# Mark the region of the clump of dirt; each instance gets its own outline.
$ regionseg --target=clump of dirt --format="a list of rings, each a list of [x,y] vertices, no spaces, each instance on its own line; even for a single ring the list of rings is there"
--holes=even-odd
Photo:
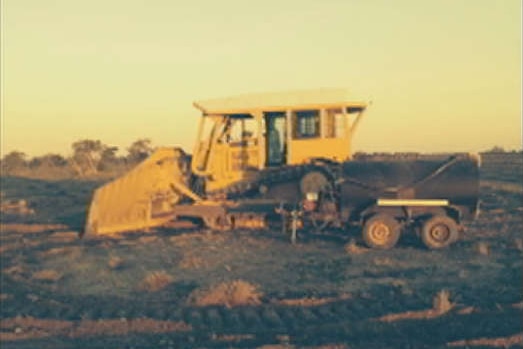
[[[139,288],[151,292],[155,292],[160,290],[164,288],[172,282],[173,282],[173,277],[163,270],[155,271],[148,273],[144,279],[140,282]]]
[[[456,341],[448,343],[447,342],[447,346],[454,347],[468,347],[472,346],[491,347],[496,347],[507,348],[518,345],[519,346],[523,345],[523,333],[519,333],[508,337],[492,338],[484,338],[464,340]]]
[[[283,299],[275,301],[276,304],[288,306],[300,306],[304,307],[317,306],[326,304],[339,301],[346,300],[353,297],[349,294],[343,294],[337,297],[325,297],[323,298],[309,297],[294,299]]]
[[[452,309],[454,305],[449,299],[450,293],[446,290],[442,290],[437,293],[433,299],[433,305],[432,309],[423,310],[419,311],[408,311],[403,313],[389,314],[381,317],[376,320],[386,322],[392,322],[401,320],[412,319],[430,319],[438,317],[443,315]]]
[[[52,282],[57,281],[62,278],[62,274],[61,274],[54,270],[50,269],[44,269],[33,274],[32,277],[34,279],[44,281],[48,281]]]
[[[225,305],[226,307],[230,307],[244,305],[257,305],[261,304],[261,298],[263,295],[256,286],[245,281],[241,280],[236,280],[231,282],[223,282],[205,289],[198,289],[194,291],[189,295],[188,302],[191,305],[199,306],[220,305]]]
[[[365,253],[367,253],[370,249],[364,247],[358,246],[355,240],[353,239],[351,239],[344,247],[345,251],[349,254],[353,255],[357,255]]]

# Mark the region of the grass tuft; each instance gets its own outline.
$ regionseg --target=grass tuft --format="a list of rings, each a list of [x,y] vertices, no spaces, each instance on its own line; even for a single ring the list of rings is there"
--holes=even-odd
[[[441,315],[446,313],[451,310],[454,306],[454,305],[450,300],[450,295],[449,291],[445,290],[441,290],[434,296],[433,301],[433,310],[437,312],[437,313]]]
[[[205,289],[197,289],[191,293],[188,299],[189,304],[198,306],[221,305],[228,307],[243,305],[257,305],[261,304],[261,298],[263,295],[256,286],[245,281],[241,280],[237,280],[230,282],[223,282]]]

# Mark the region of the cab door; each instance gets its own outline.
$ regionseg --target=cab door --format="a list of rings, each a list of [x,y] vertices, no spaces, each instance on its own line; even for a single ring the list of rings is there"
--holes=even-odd
[[[268,112],[264,114],[265,128],[266,159],[266,167],[272,167],[281,166],[286,164],[287,136],[286,131],[286,112]]]

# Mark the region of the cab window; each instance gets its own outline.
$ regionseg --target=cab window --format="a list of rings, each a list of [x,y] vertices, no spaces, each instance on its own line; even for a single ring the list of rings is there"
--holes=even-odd
[[[342,113],[344,112],[340,109],[327,109],[325,112],[324,122],[323,120],[324,134],[325,138],[341,138],[345,137],[345,133],[346,123],[347,116]]]
[[[228,142],[234,145],[252,145],[257,138],[257,124],[252,116],[241,117],[231,118],[230,121],[229,137]]]
[[[318,110],[308,110],[306,111],[296,111],[294,114],[294,138],[296,139],[315,138],[320,136],[320,115]]]

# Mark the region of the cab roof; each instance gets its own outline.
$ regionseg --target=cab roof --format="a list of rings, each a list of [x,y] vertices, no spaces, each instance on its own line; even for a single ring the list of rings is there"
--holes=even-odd
[[[352,100],[347,89],[318,89],[314,90],[307,90],[280,92],[263,93],[249,94],[224,98],[196,101],[192,104],[206,115],[249,114],[256,111],[265,111],[270,112],[275,111],[316,109],[325,108],[349,108],[355,111],[361,110],[362,111],[367,107],[367,103]]]

